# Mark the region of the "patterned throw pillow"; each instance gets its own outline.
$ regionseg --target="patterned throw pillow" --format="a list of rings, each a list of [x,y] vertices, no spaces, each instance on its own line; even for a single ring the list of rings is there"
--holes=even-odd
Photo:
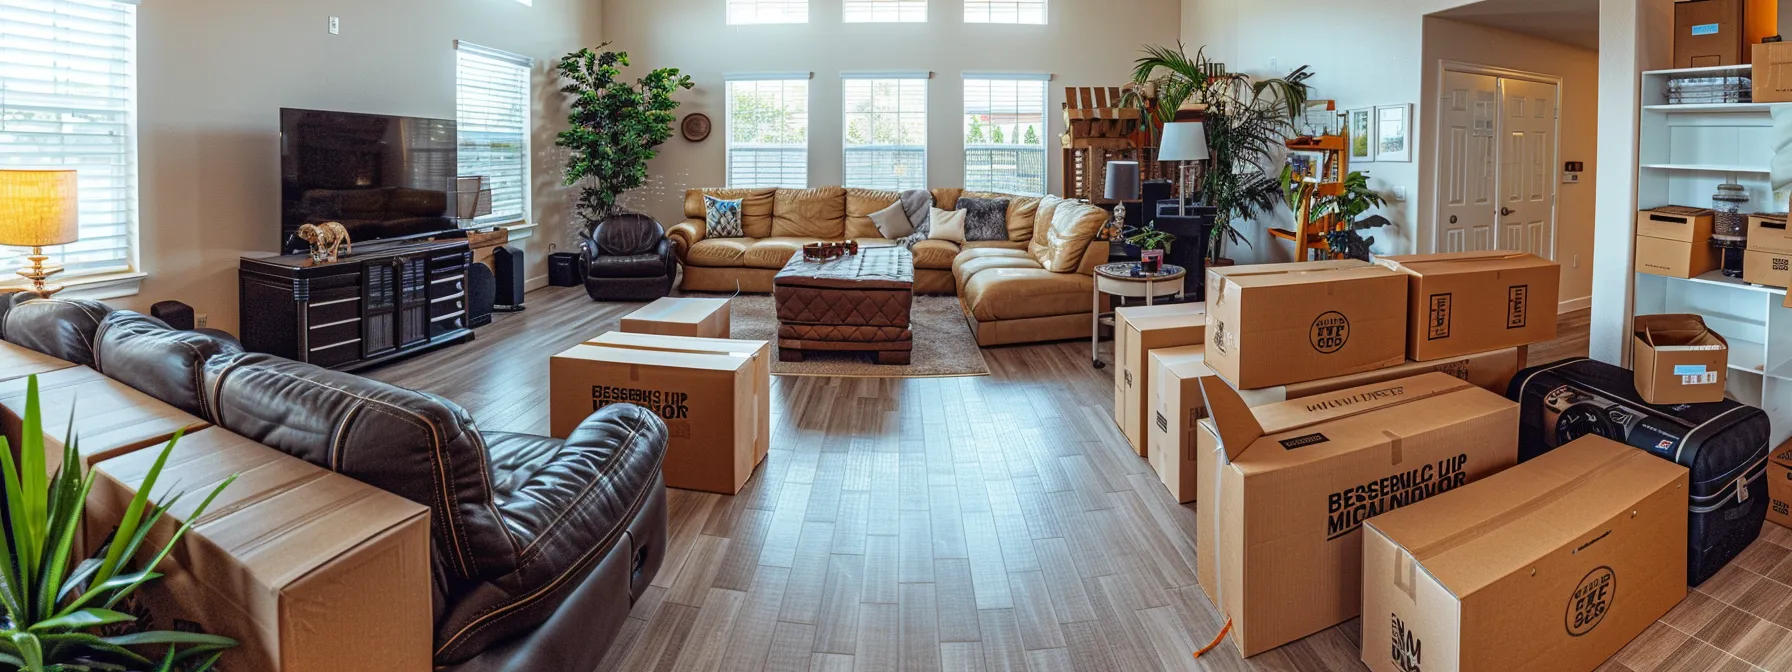
[[[965,232],[965,241],[1007,241],[1009,237],[1007,227],[1007,213],[1010,203],[1010,199],[974,198],[960,198],[958,202],[957,209],[966,213]]]
[[[705,238],[737,238],[744,237],[742,222],[742,199],[729,200],[719,199],[712,196],[705,196],[706,231]]]

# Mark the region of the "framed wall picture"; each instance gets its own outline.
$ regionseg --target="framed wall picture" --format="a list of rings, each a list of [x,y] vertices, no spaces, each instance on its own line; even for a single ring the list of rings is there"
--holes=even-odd
[[[1374,148],[1376,140],[1375,123],[1375,110],[1371,108],[1360,108],[1347,111],[1346,116],[1347,131],[1350,142],[1350,160],[1352,164],[1371,162],[1375,160]]]
[[[1410,162],[1412,157],[1410,131],[1412,115],[1412,104],[1377,106],[1375,117],[1375,162]]]

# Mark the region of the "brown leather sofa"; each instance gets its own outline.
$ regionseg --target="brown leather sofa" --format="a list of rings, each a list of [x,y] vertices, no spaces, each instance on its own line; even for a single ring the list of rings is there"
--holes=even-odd
[[[0,339],[97,370],[144,393],[260,443],[430,507],[431,513],[434,644],[435,668],[456,671],[594,669],[658,570],[666,543],[666,499],[661,470],[668,430],[657,416],[637,406],[618,404],[595,412],[565,440],[507,432],[480,432],[463,408],[439,397],[268,355],[244,352],[233,340],[211,334],[173,330],[156,319],[89,301],[31,298],[15,295],[0,297]]]
[[[1109,258],[1109,242],[1094,239],[1111,214],[1087,202],[1046,196],[1036,206],[1036,227],[1026,249],[968,249],[954,259],[952,269],[958,297],[980,345],[988,346],[1090,337],[1091,313],[1096,307],[1093,270]],[[1099,304],[1104,311],[1107,304],[1105,295]]]

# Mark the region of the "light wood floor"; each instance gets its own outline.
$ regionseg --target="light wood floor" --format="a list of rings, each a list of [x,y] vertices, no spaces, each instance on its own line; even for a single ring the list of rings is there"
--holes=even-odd
[[[1347,623],[1244,662],[1228,643],[1197,661],[1191,654],[1212,639],[1222,623],[1194,581],[1192,507],[1173,503],[1143,460],[1134,455],[1111,422],[1111,371],[1090,368],[1086,342],[986,349],[989,377],[918,380],[775,378],[773,453],[738,497],[671,491],[669,556],[600,670],[1358,670],[1359,624]],[[445,395],[468,408],[483,429],[546,433],[546,361],[551,354],[609,329],[636,304],[594,304],[577,289],[545,289],[528,295],[529,308],[479,330],[477,341],[373,371],[372,377]],[[1603,668],[1615,672],[1792,668],[1792,531],[1776,530]],[[1585,312],[1564,319],[1561,340],[1532,350],[1533,362],[1586,353]]]

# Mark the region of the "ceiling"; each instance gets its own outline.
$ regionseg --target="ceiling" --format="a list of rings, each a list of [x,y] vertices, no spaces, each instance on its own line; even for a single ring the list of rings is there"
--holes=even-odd
[[[1517,32],[1593,50],[1598,50],[1599,14],[1599,0],[1484,0],[1479,2],[1439,12],[1432,15],[1475,24]]]

